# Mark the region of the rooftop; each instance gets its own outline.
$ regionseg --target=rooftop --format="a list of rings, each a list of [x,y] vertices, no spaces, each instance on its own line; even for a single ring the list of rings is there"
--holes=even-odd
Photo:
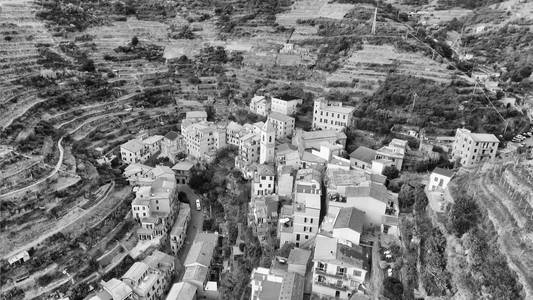
[[[218,235],[211,233],[198,233],[193,243],[185,260],[184,266],[196,264],[206,266],[210,265],[213,254],[218,242]]]
[[[162,140],[163,138],[163,136],[159,135],[155,135],[148,137],[142,141],[145,144],[153,144],[158,142]]]
[[[295,120],[294,118],[277,112],[272,112],[269,114],[269,118],[284,122],[290,122]]]
[[[438,167],[434,169],[433,172],[434,173],[450,178],[454,175],[454,171],[450,169],[445,169]]]
[[[190,112],[186,112],[186,119],[195,118],[207,118],[207,113],[204,111],[188,111]]]
[[[113,300],[123,300],[127,298],[132,294],[132,290],[128,285],[121,281],[115,278],[111,278],[108,282],[103,281],[102,280],[101,285],[104,290],[110,294]]]
[[[209,272],[209,266],[197,265],[186,266],[185,271],[182,280],[183,282],[194,281],[204,282]]]
[[[365,171],[358,169],[347,170],[341,169],[328,169],[327,172],[328,187],[351,186],[355,186],[360,184],[368,180]]]
[[[143,262],[135,262],[122,277],[123,278],[129,279],[135,282],[137,282],[149,269],[149,265]]]
[[[166,139],[173,140],[177,139],[179,137],[179,133],[178,133],[174,131],[171,131],[169,132],[164,136]]]
[[[371,149],[367,147],[361,146],[360,146],[350,154],[350,157],[364,162],[370,164],[375,158],[376,154],[376,150]]]
[[[342,139],[346,139],[346,134],[342,132],[338,132],[334,130],[319,130],[317,131],[307,131],[309,132],[304,131],[302,134],[302,138],[305,140],[320,139],[331,138]]]
[[[257,166],[257,175],[262,176],[275,176],[275,169],[273,165],[261,164]]]
[[[327,160],[323,158],[309,152],[305,151],[306,152],[303,152],[301,159],[302,161],[311,162],[322,164],[327,162]]]
[[[170,236],[171,235],[178,235],[183,232],[184,232],[185,228],[185,225],[187,218],[190,214],[190,208],[189,204],[180,202],[179,208],[179,212],[175,222],[171,230]]]
[[[391,194],[384,185],[375,182],[371,182],[369,186],[365,186],[349,187],[346,188],[346,197],[370,197],[385,203],[387,203],[394,200]]]
[[[311,256],[311,252],[312,251],[303,249],[297,248],[293,248],[290,252],[288,259],[288,264],[303,265],[307,265]]]
[[[251,100],[251,103],[255,103],[265,101],[266,103],[266,98],[265,96],[255,95],[254,96]]]
[[[167,175],[174,176],[174,172],[173,171],[170,167],[163,165],[158,165],[150,171],[155,178],[161,177],[159,176]]]
[[[500,141],[496,136],[492,134],[478,133],[471,133],[470,135],[472,139],[476,142],[494,142],[499,143]]]
[[[383,215],[382,217],[382,221],[383,225],[396,226],[400,225],[399,224],[399,219],[397,216]]]
[[[283,278],[280,290],[279,300],[292,300],[303,299],[304,290],[305,282],[305,278],[299,274],[292,272],[288,272]]]
[[[348,228],[360,233],[364,232],[363,231],[363,225],[365,216],[364,212],[356,208],[353,207],[341,208],[335,220],[334,228]]]
[[[131,152],[138,152],[142,150],[143,148],[143,144],[140,140],[136,139],[133,139],[121,145],[121,149],[122,148]]]
[[[173,284],[166,298],[166,300],[193,300],[197,291],[197,287],[187,282],[179,282]]]
[[[158,269],[162,271],[165,271],[174,266],[174,257],[158,250],[155,250],[152,254],[146,257],[143,261],[145,263],[153,269]]]
[[[173,170],[186,171],[191,170],[194,165],[191,161],[185,160],[184,160],[175,164],[172,168]]]

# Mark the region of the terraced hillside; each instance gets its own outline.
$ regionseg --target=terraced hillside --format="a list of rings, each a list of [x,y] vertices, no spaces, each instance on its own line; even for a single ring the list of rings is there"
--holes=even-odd
[[[45,27],[43,23],[36,19],[35,14],[39,7],[31,1],[2,0],[0,3],[0,128],[5,129],[16,118],[22,115],[30,108],[36,104],[45,100],[38,95],[37,89],[19,83],[20,79],[33,75],[39,74],[40,68],[37,62],[39,56],[36,45],[42,43],[54,43],[54,40]]]
[[[531,271],[533,267],[533,221],[533,187],[531,183],[533,178],[533,162],[521,159],[514,161],[499,161],[492,164],[486,164],[475,172],[475,176],[464,174],[472,179],[467,179],[461,184],[467,184],[469,193],[476,196],[481,207],[488,212],[489,217],[498,233],[499,248],[506,257],[511,268],[517,273],[526,294],[526,299],[533,297],[533,275]],[[455,182],[462,182],[459,177]]]

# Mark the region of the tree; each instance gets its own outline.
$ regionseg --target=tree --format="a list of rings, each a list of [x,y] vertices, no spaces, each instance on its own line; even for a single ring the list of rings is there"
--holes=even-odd
[[[476,225],[480,219],[481,213],[474,199],[467,195],[462,194],[456,199],[449,213],[448,220],[448,226],[454,234],[458,237],[460,237]]]
[[[426,207],[428,203],[428,200],[424,190],[423,186],[422,186],[415,188],[415,207],[414,207],[416,212],[419,213],[425,210]]]
[[[399,207],[401,211],[411,211],[412,207],[415,203],[415,188],[406,182],[405,184],[403,184],[398,195],[398,197]]]
[[[135,47],[139,44],[139,40],[137,36],[134,36],[131,40],[131,44],[134,48]]]
[[[384,169],[382,174],[387,177],[388,180],[392,180],[398,177],[399,175],[399,170],[394,166],[386,166]]]
[[[401,300],[403,295],[403,286],[399,279],[398,279],[394,277],[389,277],[385,278],[383,283],[384,287],[384,296],[392,300]]]

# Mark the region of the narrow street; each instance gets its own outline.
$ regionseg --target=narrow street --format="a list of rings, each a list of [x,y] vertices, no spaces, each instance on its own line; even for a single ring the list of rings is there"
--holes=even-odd
[[[191,210],[191,218],[188,225],[187,230],[187,234],[182,248],[179,253],[178,258],[182,264],[190,250],[192,244],[198,232],[201,232],[204,218],[203,211],[196,210],[195,199],[201,198],[187,185],[179,185],[179,190],[185,192],[187,196]],[[178,281],[180,281],[183,275],[183,271],[178,277]]]

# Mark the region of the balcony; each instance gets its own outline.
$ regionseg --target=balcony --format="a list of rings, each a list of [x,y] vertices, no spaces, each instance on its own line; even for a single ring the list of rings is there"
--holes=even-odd
[[[348,287],[344,285],[340,285],[333,283],[332,283],[325,281],[314,281],[314,285],[315,284],[329,288],[331,288],[337,290],[344,291],[344,292],[348,290]]]
[[[326,276],[337,279],[348,279],[348,277],[346,273],[338,273],[334,274],[328,273],[324,270],[319,268],[315,268],[315,273],[325,276]]]

